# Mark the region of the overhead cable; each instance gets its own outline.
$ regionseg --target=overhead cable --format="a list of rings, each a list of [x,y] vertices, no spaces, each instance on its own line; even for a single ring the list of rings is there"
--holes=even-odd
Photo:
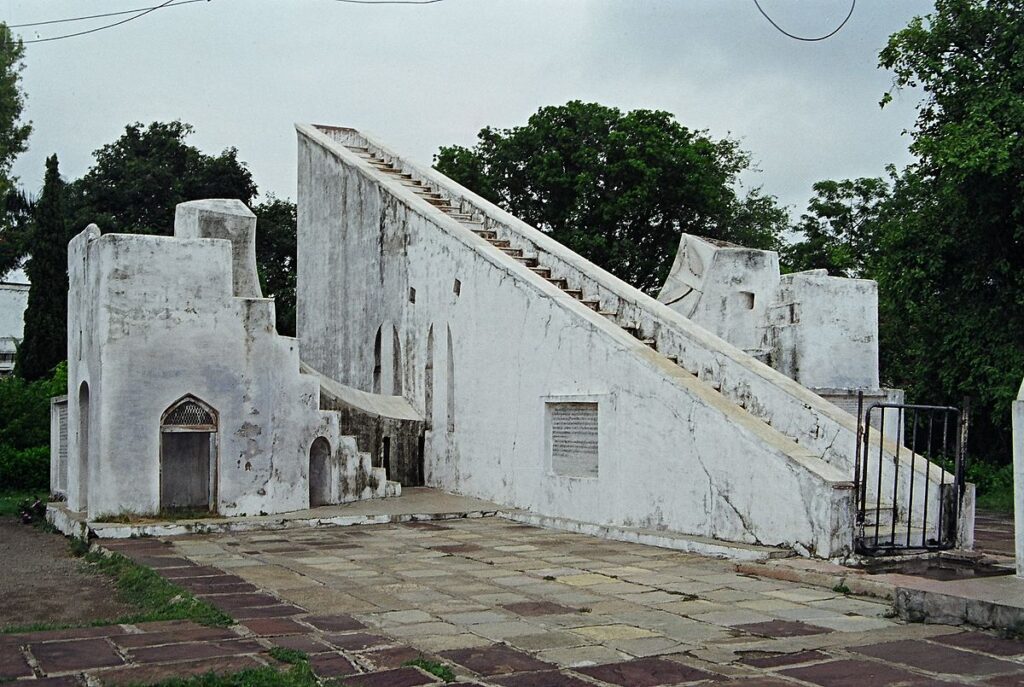
[[[834,30],[827,34],[816,37],[804,37],[793,34],[785,30],[770,17],[761,6],[758,0],[753,1],[758,10],[771,25],[782,34],[792,39],[807,42],[815,42],[825,40],[835,35],[844,27],[851,17],[854,11],[856,4],[856,0],[852,0],[849,11],[845,18]]]
[[[185,5],[197,2],[208,2],[211,0],[176,0],[169,3],[165,3],[159,6],[138,8],[129,10],[82,16],[51,20],[18,24],[8,24],[8,28],[22,28],[80,21],[142,12],[147,10],[151,10]]]
[[[377,5],[427,5],[441,2],[444,0],[334,0],[337,2],[342,2],[352,4]]]
[[[83,31],[57,36],[27,40],[21,41],[25,44],[48,42],[60,40],[94,33],[125,24],[157,10],[171,5],[174,0],[166,0],[164,3],[144,10],[126,19],[106,25]]]

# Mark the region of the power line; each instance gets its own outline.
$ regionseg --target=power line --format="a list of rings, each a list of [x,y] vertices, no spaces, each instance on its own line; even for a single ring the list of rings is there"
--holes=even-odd
[[[209,0],[177,0],[160,6],[139,8],[114,12],[52,20],[17,24],[9,24],[7,27],[12,29],[72,22],[130,14],[151,10],[184,5],[199,2],[209,2]]]
[[[337,2],[342,2],[352,4],[381,5],[424,5],[442,2],[444,0],[334,0]]]
[[[11,29],[49,25],[132,14],[129,18],[91,29],[52,37],[24,40],[22,44],[48,42],[90,34],[121,25],[142,17],[156,10],[170,7],[187,5],[198,2],[207,2],[211,0],[168,0],[158,5],[120,11],[43,21],[7,25]],[[425,5],[438,3],[444,0],[334,0],[338,2],[354,4],[379,5]]]
[[[825,40],[835,35],[844,27],[851,17],[854,11],[856,4],[856,0],[852,0],[850,8],[848,13],[844,20],[831,32],[822,36],[816,37],[804,37],[793,34],[785,30],[770,17],[761,6],[758,0],[752,0],[759,11],[776,30],[788,37],[795,40],[807,42],[815,42]]]
[[[171,5],[174,0],[166,0],[164,3],[144,10],[126,19],[106,25],[83,31],[57,36],[21,41],[25,44],[48,42],[90,34],[121,25],[142,17],[154,11]]]

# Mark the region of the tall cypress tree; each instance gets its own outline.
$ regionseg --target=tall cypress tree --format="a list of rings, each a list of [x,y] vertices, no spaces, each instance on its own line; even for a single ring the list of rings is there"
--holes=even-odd
[[[47,158],[43,190],[33,212],[33,221],[28,242],[29,259],[25,268],[31,284],[24,320],[24,338],[18,351],[17,374],[30,381],[48,376],[53,368],[67,357],[67,335],[66,331],[68,283],[67,264],[67,244],[69,239],[64,204],[64,183],[60,178],[57,155]]]

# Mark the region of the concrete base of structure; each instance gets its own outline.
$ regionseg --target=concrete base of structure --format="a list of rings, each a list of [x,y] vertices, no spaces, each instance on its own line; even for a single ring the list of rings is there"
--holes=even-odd
[[[47,510],[47,520],[58,530],[68,536],[119,539],[135,537],[159,537],[192,534],[252,532],[324,527],[352,526],[493,516],[499,508],[496,504],[472,498],[452,495],[426,488],[403,489],[401,496],[384,499],[367,500],[267,516],[224,517],[172,520],[149,519],[130,523],[87,521],[85,514],[68,510],[65,503],[49,503]]]
[[[579,533],[617,541],[624,541],[702,555],[744,561],[763,561],[792,556],[794,552],[785,549],[728,542],[701,537],[661,531],[603,525],[545,516],[517,509],[508,509],[487,501],[422,487],[403,489],[401,496],[385,499],[368,500],[268,516],[232,517],[170,520],[147,519],[129,523],[88,521],[83,513],[71,511],[62,501],[48,504],[47,520],[63,534],[82,538],[123,539],[137,537],[163,537],[196,534],[214,534],[387,524],[392,523],[487,517],[495,516],[538,527]]]
[[[951,552],[943,555],[977,559],[979,563],[1006,570],[1004,575],[947,580],[938,580],[916,575],[896,573],[870,574],[863,570],[824,561],[800,559],[737,564],[737,571],[762,577],[796,582],[833,589],[843,588],[853,594],[872,596],[892,601],[894,615],[910,622],[968,625],[994,629],[1019,629],[1024,623],[1024,581],[1012,574],[1014,562],[1012,558],[991,556],[985,557],[969,552]]]
[[[562,530],[601,538],[640,544],[714,557],[745,561],[759,561],[789,557],[795,555],[792,550],[780,548],[729,542],[697,536],[663,531],[596,524],[561,518],[544,516],[522,510],[501,510],[498,515],[507,519],[544,528]]]

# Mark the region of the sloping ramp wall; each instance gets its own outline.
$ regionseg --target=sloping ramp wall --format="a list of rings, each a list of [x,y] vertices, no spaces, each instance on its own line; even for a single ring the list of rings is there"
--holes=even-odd
[[[405,486],[423,486],[423,471],[422,460],[424,423],[421,415],[404,397],[373,394],[349,387],[325,376],[305,363],[301,363],[301,373],[318,378],[320,386],[319,401],[321,409],[337,412],[343,433],[356,437],[359,448],[372,456],[372,465],[386,470],[388,478]]]
[[[717,392],[711,381],[698,378],[496,248],[396,176],[386,174],[341,143],[367,145],[356,132],[299,125],[299,235],[298,328],[304,359],[325,375],[359,389],[404,396],[423,413],[426,423],[426,484],[551,516],[597,523],[671,530],[732,541],[789,546],[817,556],[840,556],[851,550],[853,526],[853,495],[849,475]],[[561,403],[597,404],[598,468],[577,470],[552,457],[552,414]],[[633,295],[618,299],[639,318],[653,319]],[[709,334],[696,333],[712,351],[728,345]],[[706,362],[714,370],[715,353]]]

